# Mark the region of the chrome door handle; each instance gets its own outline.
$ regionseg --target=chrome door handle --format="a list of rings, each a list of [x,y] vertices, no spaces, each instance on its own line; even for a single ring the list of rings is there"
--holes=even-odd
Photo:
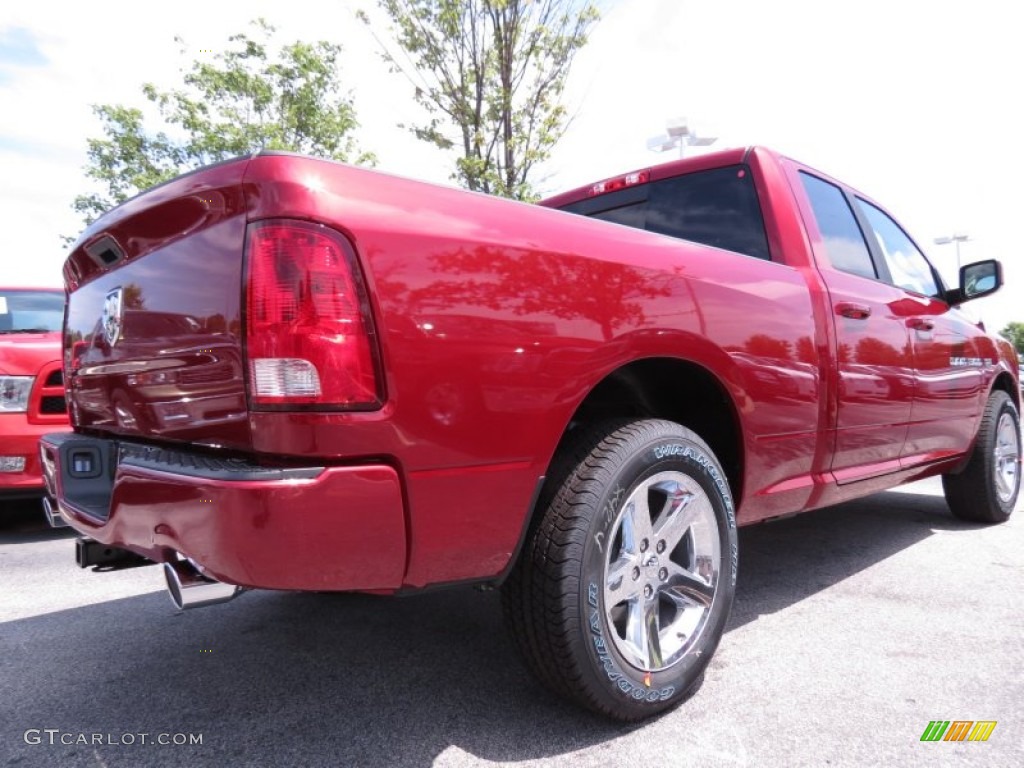
[[[836,313],[842,316],[853,319],[867,319],[871,314],[871,307],[851,302],[840,302],[835,307]]]

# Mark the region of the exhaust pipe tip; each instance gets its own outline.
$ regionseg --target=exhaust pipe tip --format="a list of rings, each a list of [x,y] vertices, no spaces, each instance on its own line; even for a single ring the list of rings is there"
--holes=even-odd
[[[68,523],[63,519],[58,510],[51,504],[49,497],[44,496],[42,500],[43,510],[49,525],[54,528],[68,527]]]
[[[178,611],[230,601],[244,591],[243,587],[219,582],[209,578],[202,574],[190,560],[179,560],[172,562],[164,563],[163,568],[168,594]]]

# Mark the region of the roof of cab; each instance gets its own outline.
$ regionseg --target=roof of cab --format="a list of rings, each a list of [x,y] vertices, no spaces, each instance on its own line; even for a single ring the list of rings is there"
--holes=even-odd
[[[645,181],[654,181],[687,173],[743,162],[752,148],[744,147],[725,149],[637,169],[593,182],[539,201],[538,204],[546,207],[561,208],[569,204],[605,193],[599,191],[595,192],[595,188],[638,174],[647,174]]]

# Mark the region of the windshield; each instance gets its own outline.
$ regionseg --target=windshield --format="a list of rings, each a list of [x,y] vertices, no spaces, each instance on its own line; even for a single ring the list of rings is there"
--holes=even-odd
[[[56,291],[0,289],[0,334],[6,334],[22,332],[34,332],[57,331],[61,329],[63,320],[64,292]]]

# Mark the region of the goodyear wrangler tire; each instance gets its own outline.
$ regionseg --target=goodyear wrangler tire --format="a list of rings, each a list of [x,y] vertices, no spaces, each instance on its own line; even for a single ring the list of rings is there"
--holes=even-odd
[[[1019,415],[1012,399],[1004,391],[996,390],[989,396],[970,459],[962,472],[943,476],[944,493],[949,507],[954,516],[964,520],[987,523],[1004,523],[1013,511],[1021,487],[1021,451]]]
[[[623,721],[636,721],[676,705],[696,689],[725,628],[735,591],[737,548],[734,507],[725,475],[708,446],[693,432],[669,421],[648,420],[588,426],[572,432],[550,472],[543,516],[529,535],[521,557],[502,591],[505,612],[513,637],[531,669],[550,689],[604,715]]]

